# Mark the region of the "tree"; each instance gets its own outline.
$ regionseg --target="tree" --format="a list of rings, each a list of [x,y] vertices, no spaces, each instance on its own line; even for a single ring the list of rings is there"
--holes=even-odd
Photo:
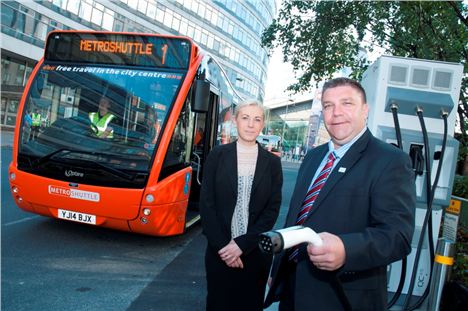
[[[462,134],[461,142],[466,149],[468,145],[468,138],[466,133],[468,116],[467,90],[468,84],[468,30],[467,7],[462,1],[302,1],[284,0],[277,19],[263,32],[262,43],[268,48],[281,46],[285,61],[290,62],[296,72],[300,73],[297,82],[289,86],[288,90],[297,92],[309,90],[313,86],[311,81],[320,81],[331,76],[344,67],[351,67],[353,78],[359,79],[369,64],[358,56],[361,48],[371,52],[378,48],[391,55],[452,62],[463,63],[465,73],[462,84],[458,112]]]

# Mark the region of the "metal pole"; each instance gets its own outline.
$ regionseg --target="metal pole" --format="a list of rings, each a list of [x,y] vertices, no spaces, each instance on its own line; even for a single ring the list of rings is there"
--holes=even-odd
[[[434,262],[433,272],[431,284],[430,291],[428,306],[428,311],[438,311],[440,307],[441,296],[443,291],[444,286],[449,277],[452,266],[454,262],[454,243],[451,241],[444,238],[439,238],[437,245]]]
[[[286,111],[285,116],[283,122],[282,136],[284,140],[284,136],[286,121],[288,113],[288,111],[289,101],[286,106]]]
[[[297,145],[299,140],[300,126],[298,126],[297,129],[296,141],[296,145]]]

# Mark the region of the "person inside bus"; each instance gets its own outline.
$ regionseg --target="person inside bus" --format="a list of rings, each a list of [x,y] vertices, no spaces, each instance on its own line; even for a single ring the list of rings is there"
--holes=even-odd
[[[30,134],[31,136],[32,119],[31,114],[29,110],[27,110],[27,111],[24,118],[23,127],[23,143],[25,143],[31,139]]]
[[[206,310],[263,310],[263,302],[267,278],[272,260],[271,256],[261,252],[258,247],[259,233],[271,230],[276,221],[281,203],[281,191],[283,179],[280,159],[262,148],[256,141],[264,125],[264,110],[260,103],[255,100],[248,100],[237,105],[234,120],[239,135],[236,142],[215,147],[209,154],[205,164],[200,196],[200,211],[203,232],[208,242],[205,255],[205,263],[207,287]]]
[[[35,109],[33,113],[31,114],[31,118],[32,120],[31,125],[30,140],[32,140],[36,138],[39,134],[42,123],[41,118],[41,114],[39,110],[40,109]]]
[[[111,104],[109,99],[105,97],[101,97],[99,101],[98,112],[93,112],[89,113],[89,119],[92,125],[92,129],[96,135],[101,138],[113,138],[113,129],[110,123],[116,117],[110,112]]]

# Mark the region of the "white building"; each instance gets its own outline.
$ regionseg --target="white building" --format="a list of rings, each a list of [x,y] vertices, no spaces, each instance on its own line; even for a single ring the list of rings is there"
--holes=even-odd
[[[15,127],[16,114],[22,91],[35,64],[42,56],[47,33],[55,29],[82,29],[169,34],[189,36],[202,47],[217,57],[225,69],[230,80],[240,93],[247,97],[253,97],[263,101],[268,61],[267,51],[261,45],[261,33],[271,22],[277,11],[275,0],[244,0],[240,1],[222,0],[83,0],[45,0],[43,1],[1,1],[2,24],[0,41],[1,53],[1,113],[0,126],[5,127]]]

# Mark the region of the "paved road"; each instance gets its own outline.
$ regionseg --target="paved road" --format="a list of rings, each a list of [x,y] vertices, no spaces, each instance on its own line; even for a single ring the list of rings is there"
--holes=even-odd
[[[1,147],[2,260],[1,309],[14,311],[31,310],[141,310],[182,311],[204,310],[206,290],[203,255],[206,244],[199,225],[193,227],[183,236],[164,238],[157,238],[127,233],[47,218],[24,212],[16,207],[11,196],[7,179],[7,167],[11,159],[11,149],[2,132]],[[282,226],[297,172],[298,165],[287,163],[284,168],[283,204],[276,227]],[[267,310],[277,310],[276,305]]]
[[[166,266],[174,260],[201,231],[198,225],[182,236],[165,238],[158,238],[122,232],[51,219],[23,212],[15,206],[8,189],[6,165],[11,160],[11,148],[2,146],[2,287],[2,310],[126,310],[129,306]]]

